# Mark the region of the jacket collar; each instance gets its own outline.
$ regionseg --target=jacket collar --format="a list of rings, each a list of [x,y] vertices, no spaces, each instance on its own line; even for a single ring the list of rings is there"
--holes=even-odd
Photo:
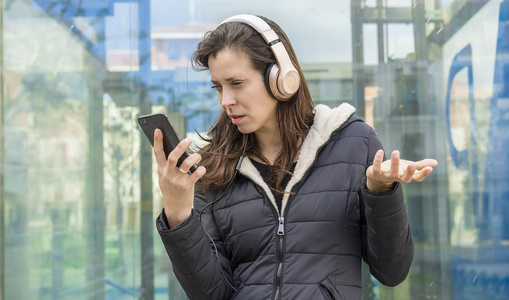
[[[346,102],[337,107],[332,109],[324,105],[317,105],[315,108],[315,114],[314,121],[302,145],[294,172],[284,191],[289,192],[301,180],[308,169],[310,168],[314,161],[318,151],[323,145],[327,143],[333,132],[340,128],[355,112],[355,108]],[[243,160],[239,172],[250,179],[263,188],[273,205],[277,207],[273,193],[251,161],[248,158]],[[282,211],[284,211],[290,195],[286,193],[283,198],[282,203]]]

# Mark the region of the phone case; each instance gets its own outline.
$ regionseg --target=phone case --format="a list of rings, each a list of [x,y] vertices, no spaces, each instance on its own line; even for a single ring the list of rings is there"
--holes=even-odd
[[[177,146],[180,141],[179,137],[167,116],[163,113],[155,113],[138,117],[138,122],[144,133],[147,138],[153,147],[154,145],[154,132],[157,127],[162,131],[163,135],[163,143],[164,151],[167,158],[173,149]],[[179,159],[177,163],[177,167],[179,167],[183,161],[188,155],[186,151]],[[193,166],[189,172],[194,172],[197,166]]]

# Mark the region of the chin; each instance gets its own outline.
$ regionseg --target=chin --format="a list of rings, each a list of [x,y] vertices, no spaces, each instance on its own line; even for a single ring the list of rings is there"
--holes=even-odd
[[[241,130],[239,127],[239,131],[243,134],[248,134],[253,132],[251,131]]]
[[[243,134],[249,134],[254,132],[256,130],[252,130],[252,128],[250,128],[242,126],[237,126],[238,130]]]

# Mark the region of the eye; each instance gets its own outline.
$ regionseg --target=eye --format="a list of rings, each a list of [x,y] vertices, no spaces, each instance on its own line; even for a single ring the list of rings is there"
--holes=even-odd
[[[239,85],[240,85],[244,82],[240,81],[232,81],[232,85],[236,86]]]
[[[211,88],[216,90],[219,91],[223,88],[219,85],[214,85],[212,86],[211,87]]]

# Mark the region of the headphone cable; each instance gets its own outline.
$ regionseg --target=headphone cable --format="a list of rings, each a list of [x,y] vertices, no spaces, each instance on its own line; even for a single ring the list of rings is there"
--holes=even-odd
[[[236,166],[234,174],[228,185],[221,195],[220,197],[204,206],[200,213],[198,217],[201,225],[205,233],[213,245],[216,258],[220,267],[220,271],[223,278],[232,289],[236,292],[238,291],[230,282],[227,278],[221,265],[216,244],[213,239],[207,231],[201,221],[202,214],[203,214],[206,208],[210,207],[214,204],[221,200],[226,194],[232,185],[237,175],[243,160],[247,147],[249,135],[246,134],[245,137],[244,145],[242,153]]]

